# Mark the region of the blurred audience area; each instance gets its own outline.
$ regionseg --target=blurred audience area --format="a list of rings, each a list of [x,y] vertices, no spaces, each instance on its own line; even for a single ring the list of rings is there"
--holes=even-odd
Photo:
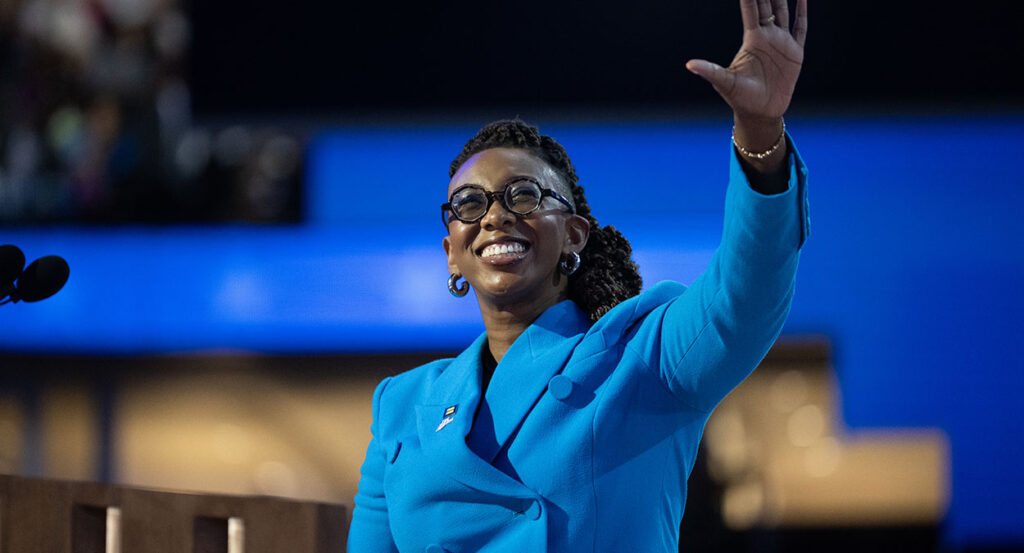
[[[50,222],[151,223],[243,221],[248,222],[292,222],[298,220],[302,155],[302,137],[267,126],[246,125],[198,126],[192,122],[188,70],[191,25],[184,6],[176,0],[6,0],[0,4],[0,223],[15,224]]]

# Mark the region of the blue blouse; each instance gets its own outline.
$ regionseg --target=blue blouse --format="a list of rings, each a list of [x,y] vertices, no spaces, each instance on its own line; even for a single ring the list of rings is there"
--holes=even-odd
[[[808,233],[805,166],[794,149],[790,155],[789,190],[771,197],[754,192],[732,153],[722,242],[705,273],[689,287],[665,281],[615,307],[593,325],[571,300],[550,307],[514,342],[497,367],[481,398],[481,353],[487,342],[485,333],[456,358],[440,360],[384,380],[374,391],[372,437],[364,462],[348,541],[348,552],[486,553],[634,551],[676,553],[686,494],[686,481],[694,462],[703,428],[712,409],[757,366],[780,332],[791,303],[800,249]],[[476,423],[486,428],[471,428],[478,406],[483,414]]]

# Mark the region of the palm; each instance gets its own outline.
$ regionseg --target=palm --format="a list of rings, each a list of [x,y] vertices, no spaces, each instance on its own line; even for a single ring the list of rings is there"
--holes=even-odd
[[[687,65],[690,70],[707,79],[738,115],[765,118],[780,118],[788,108],[803,61],[803,48],[807,29],[806,0],[797,0],[796,19],[791,33],[789,26],[789,15],[785,0],[741,0],[744,28],[743,43],[727,69],[703,60],[691,60]]]

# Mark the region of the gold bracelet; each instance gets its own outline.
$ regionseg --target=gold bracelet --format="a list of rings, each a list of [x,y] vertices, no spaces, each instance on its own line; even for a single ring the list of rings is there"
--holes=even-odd
[[[784,118],[782,121],[782,131],[776,143],[769,149],[763,152],[751,152],[746,149],[737,142],[735,136],[735,125],[733,128],[732,141],[736,149],[743,155],[747,157],[759,160],[762,160],[772,155],[781,147],[785,140],[786,128]]]

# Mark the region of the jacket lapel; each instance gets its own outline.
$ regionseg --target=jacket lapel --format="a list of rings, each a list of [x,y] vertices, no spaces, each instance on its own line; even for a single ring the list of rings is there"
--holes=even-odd
[[[434,464],[454,479],[472,488],[511,497],[531,498],[533,493],[516,480],[473,452],[466,443],[481,396],[481,352],[487,341],[484,333],[456,358],[429,387],[422,402],[416,405],[417,431],[422,449]],[[516,340],[497,366],[485,396],[493,416],[497,444],[504,445],[509,440],[545,389],[550,378],[561,371],[590,326],[587,318],[571,300],[566,300],[547,310]],[[456,412],[449,417],[445,415],[446,410],[454,406]]]
[[[546,388],[550,379],[561,372],[574,350],[589,328],[589,321],[579,308],[569,299],[548,309],[516,340],[497,366],[489,384],[485,396],[493,417],[495,437],[499,448],[505,446]]]
[[[415,406],[417,421],[417,432],[422,450],[434,466],[448,474],[452,478],[474,489],[511,497],[531,497],[530,492],[518,482],[476,455],[466,444],[466,437],[471,428],[474,414],[480,399],[481,375],[480,351],[486,342],[486,334],[482,334],[474,343],[453,360],[426,392],[424,401]],[[454,406],[456,412],[446,416],[446,411]]]

